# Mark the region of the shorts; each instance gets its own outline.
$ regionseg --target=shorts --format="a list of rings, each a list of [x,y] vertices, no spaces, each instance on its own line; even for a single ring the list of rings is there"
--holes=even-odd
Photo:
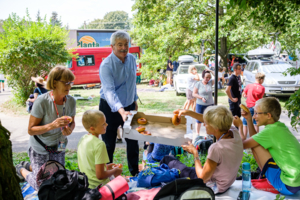
[[[249,108],[252,118],[254,114],[254,107],[250,107],[252,108]],[[243,125],[246,126],[247,126],[247,121],[244,117],[243,121]],[[256,125],[257,125],[256,121],[253,119],[253,124]]]
[[[173,77],[172,76],[172,71],[167,70],[166,72],[167,78]]]
[[[193,96],[193,92],[189,89],[187,87],[186,92],[186,96],[188,100],[192,100],[196,98],[194,97]]]
[[[206,108],[212,105],[204,105],[196,104],[196,113],[198,113],[203,114]],[[198,120],[195,121],[198,123],[203,123]]]
[[[281,170],[275,162],[273,158],[270,158],[266,163],[263,168],[261,173],[260,178],[267,178],[271,185],[282,194],[287,195],[292,195],[296,193],[300,190],[300,186],[298,187],[293,187],[285,185],[280,178],[281,172]]]
[[[4,80],[0,80],[0,84],[1,82],[4,83]]]

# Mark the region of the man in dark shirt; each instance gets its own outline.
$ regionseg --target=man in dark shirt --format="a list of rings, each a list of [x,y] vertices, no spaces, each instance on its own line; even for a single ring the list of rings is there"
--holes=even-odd
[[[233,70],[234,72],[229,79],[226,90],[226,93],[229,99],[228,99],[231,112],[232,112],[233,116],[236,116],[241,117],[241,110],[239,106],[241,103],[241,85],[242,85],[240,76],[241,72],[241,64],[237,63],[236,62],[233,66]]]
[[[172,56],[169,56],[169,60],[168,60],[166,73],[167,77],[167,84],[171,84],[172,86],[172,75],[173,67],[171,59]]]

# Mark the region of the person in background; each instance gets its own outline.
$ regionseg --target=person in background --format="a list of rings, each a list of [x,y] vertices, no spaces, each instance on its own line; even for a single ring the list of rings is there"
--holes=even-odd
[[[193,92],[195,83],[198,81],[200,81],[200,78],[197,72],[197,69],[195,65],[190,65],[188,69],[187,86],[186,90],[186,94],[187,100],[184,106],[184,109],[189,109],[191,105],[192,106],[192,110],[196,111],[195,110],[196,105],[195,103],[196,99],[193,96]]]
[[[136,85],[136,60],[132,54],[128,53],[130,37],[127,32],[119,30],[113,33],[110,39],[110,43],[112,48],[112,53],[103,61],[99,67],[99,74],[102,85],[100,92],[100,97],[99,110],[103,112],[106,118],[108,124],[106,134],[101,135],[103,140],[105,143],[110,163],[113,163],[113,156],[115,149],[117,134],[117,130],[120,125],[123,126],[131,110],[138,110],[137,98],[138,100]],[[125,139],[127,144],[126,147],[128,166],[131,175],[135,176],[138,172],[139,150],[138,141],[126,138]]]
[[[225,90],[228,97],[229,105],[231,111],[233,116],[236,116],[241,117],[241,110],[239,106],[241,103],[241,91],[242,87],[241,86],[242,84],[240,76],[241,72],[241,65],[238,63],[237,63],[233,65],[233,68],[234,72],[229,79],[226,90]]]
[[[166,71],[167,79],[167,84],[173,85],[172,84],[172,75],[173,67],[172,62],[171,60],[172,56],[169,56],[169,60],[167,62],[167,67]]]
[[[255,76],[255,83],[247,85],[242,95],[245,99],[246,97],[246,104],[250,111],[252,118],[254,114],[254,108],[256,101],[257,101],[262,98],[263,98],[265,91],[265,87],[262,85],[264,81],[265,75],[262,73],[256,73]],[[243,132],[246,137],[247,135],[247,121],[244,117],[243,122]],[[254,118],[253,121],[253,122],[256,132],[259,132],[259,127],[258,127],[256,122]]]
[[[241,75],[243,76],[244,71],[246,67],[246,64],[244,63],[242,64],[242,68]]]
[[[196,113],[203,114],[206,108],[214,104],[214,101],[212,95],[213,90],[212,87],[214,84],[214,80],[211,79],[211,72],[214,76],[214,72],[211,70],[209,70],[205,69],[202,74],[202,77],[203,79],[195,84],[193,91],[193,98],[194,96],[197,100],[196,101]],[[198,120],[196,120],[196,121],[196,131],[199,136],[200,132],[201,124],[202,122]]]
[[[177,61],[173,61],[173,72],[176,72],[179,66],[179,63]]]
[[[42,77],[31,77],[31,80],[35,82],[35,84],[36,88],[35,88],[33,93],[34,97],[35,98],[30,98],[26,101],[32,102],[33,103],[37,98],[39,96],[43,94],[48,92],[48,91],[45,87],[46,83]]]
[[[222,88],[223,88],[225,81],[224,75],[226,70],[226,67],[225,70],[221,67],[222,68],[218,68],[218,82],[221,82]]]
[[[2,86],[2,90],[4,93],[4,75],[2,74],[0,74],[0,94],[1,92],[1,84]]]

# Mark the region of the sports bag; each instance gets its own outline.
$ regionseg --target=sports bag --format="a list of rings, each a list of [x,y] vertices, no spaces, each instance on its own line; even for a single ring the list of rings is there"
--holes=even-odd
[[[209,148],[213,143],[213,140],[211,139],[206,139],[206,137],[202,136],[197,136],[193,145],[195,146],[200,153],[207,153],[207,152]]]
[[[202,179],[177,179],[162,187],[162,189],[158,192],[154,198],[154,200],[206,200],[215,200],[215,195],[212,189],[208,187],[204,184]]]

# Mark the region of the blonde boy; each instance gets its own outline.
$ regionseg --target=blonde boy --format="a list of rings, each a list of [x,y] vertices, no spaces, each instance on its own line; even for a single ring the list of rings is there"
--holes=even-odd
[[[292,195],[296,193],[300,190],[300,170],[299,166],[300,150],[300,145],[298,141],[295,137],[289,130],[283,122],[279,122],[281,111],[281,106],[278,100],[272,97],[267,97],[256,101],[253,118],[257,121],[257,126],[266,126],[263,130],[258,133],[255,130],[251,116],[251,113],[241,112],[247,121],[249,132],[251,138],[243,141],[244,149],[251,148],[256,161],[262,171],[261,178],[267,178],[271,185],[282,194],[288,195]]]
[[[113,175],[116,177],[122,173],[122,169],[118,168],[113,168],[114,164],[105,164],[109,162],[109,160],[105,143],[99,139],[99,135],[105,134],[107,126],[106,119],[104,115],[101,111],[97,110],[87,110],[83,115],[82,119],[82,123],[84,127],[88,132],[88,134],[84,135],[80,140],[78,144],[78,164],[81,172],[83,172],[87,175],[89,183],[89,188],[93,189],[100,185],[100,184],[104,185],[109,182],[109,177]]]

